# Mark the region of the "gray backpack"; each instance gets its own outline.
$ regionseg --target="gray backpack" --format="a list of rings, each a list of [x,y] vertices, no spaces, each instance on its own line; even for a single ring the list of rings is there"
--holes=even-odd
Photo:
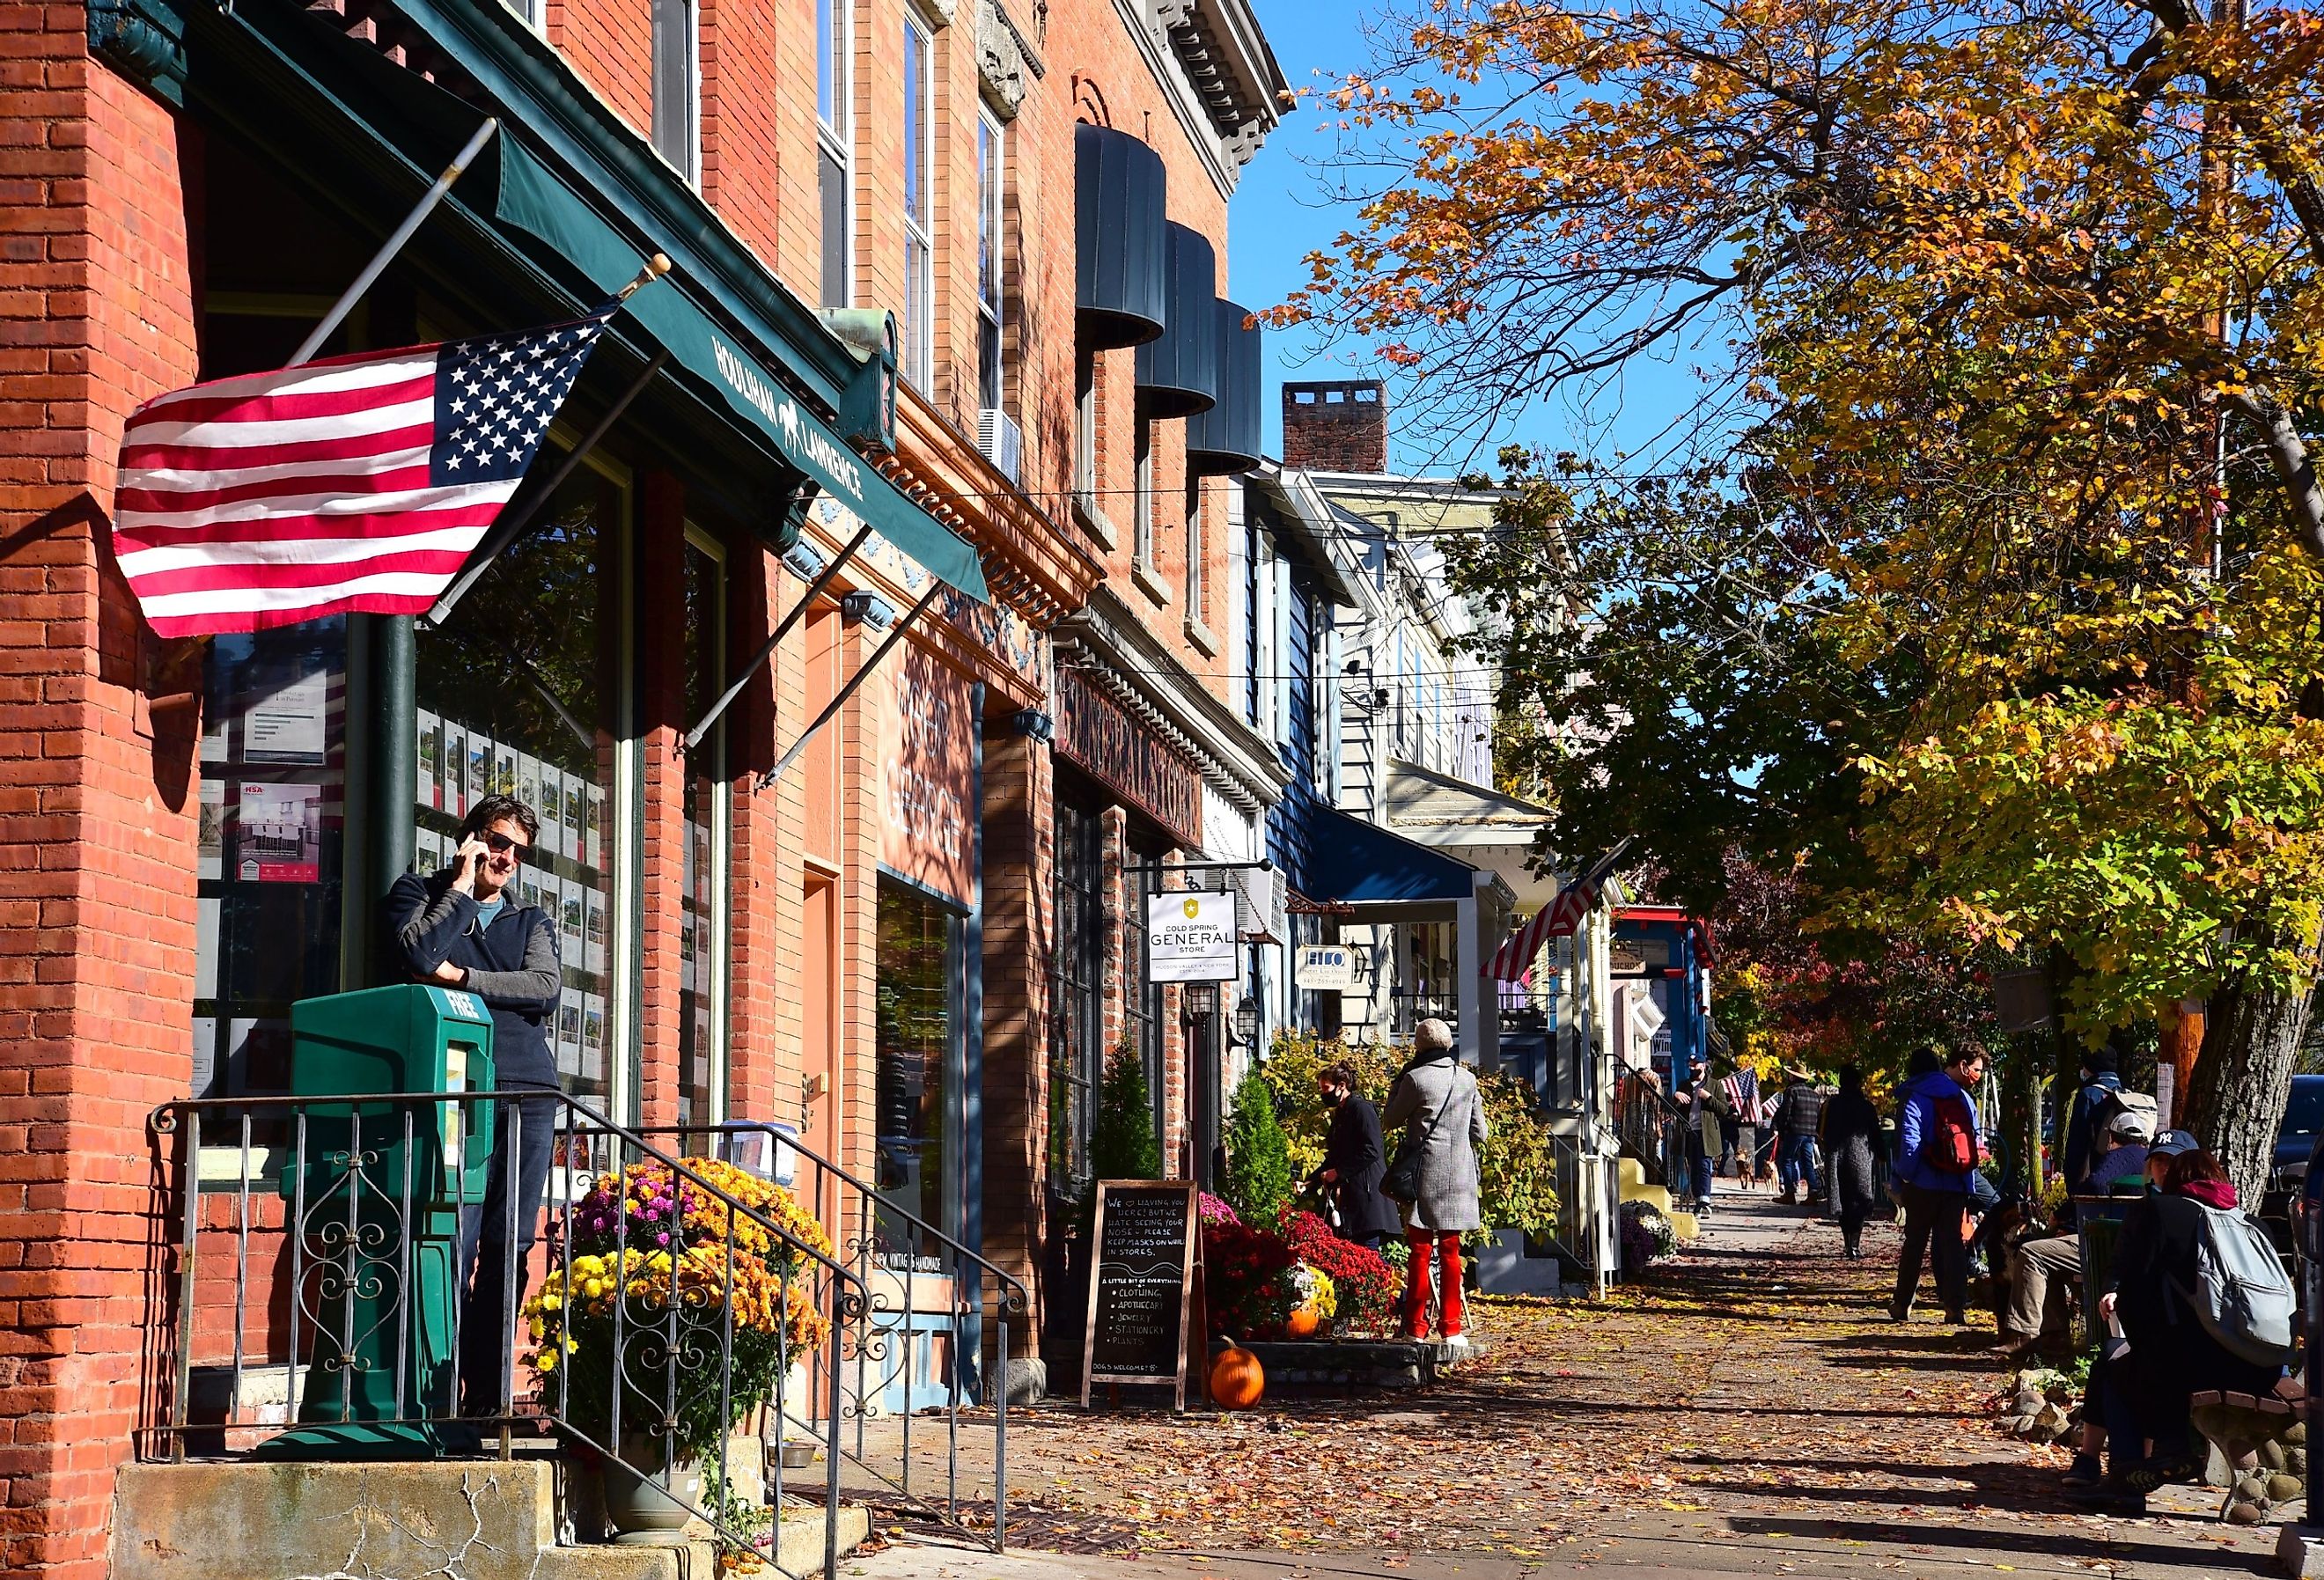
[[[2203,1210],[2196,1239],[2196,1275],[2192,1289],[2181,1289],[2202,1327],[2230,1354],[2258,1365],[2279,1366],[2289,1361],[2294,1352],[2296,1299],[2292,1286],[2274,1249],[2260,1224],[2239,1212],[2217,1209],[2197,1203]]]

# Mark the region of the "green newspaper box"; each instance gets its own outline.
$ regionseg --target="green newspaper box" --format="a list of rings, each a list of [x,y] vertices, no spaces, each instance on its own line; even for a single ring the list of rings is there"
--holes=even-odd
[[[307,1370],[297,1428],[272,1441],[272,1451],[287,1457],[429,1457],[446,1446],[441,1420],[456,1414],[460,1209],[483,1201],[496,1117],[487,1102],[427,1103],[307,1104],[303,1148],[294,1132],[280,1188],[292,1215],[301,1265],[293,1324]],[[298,1097],[490,1092],[495,1085],[491,1014],[478,995],[457,989],[413,984],[333,995],[293,1004],[290,1094]]]

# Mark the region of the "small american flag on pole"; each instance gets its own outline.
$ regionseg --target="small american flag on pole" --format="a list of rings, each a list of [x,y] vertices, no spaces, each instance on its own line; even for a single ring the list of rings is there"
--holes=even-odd
[[[516,489],[619,300],[582,319],[521,332],[339,358],[206,383],[158,397],[134,412],[124,431],[113,536],[117,559],[153,629],[164,637],[250,632],[342,613],[424,613],[452,578]]]

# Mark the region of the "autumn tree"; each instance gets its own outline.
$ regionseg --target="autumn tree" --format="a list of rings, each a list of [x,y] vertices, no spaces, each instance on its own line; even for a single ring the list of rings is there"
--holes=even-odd
[[[1657,721],[1724,747],[1687,790],[1729,799],[1744,827],[1789,817],[1827,918],[2071,960],[2073,1021],[2090,1034],[2194,997],[2211,1007],[2189,1112],[2246,1187],[2263,1173],[2308,1005],[2324,897],[2323,493],[2311,461],[2324,370],[2318,262],[2324,241],[2324,23],[2308,8],[2006,0],[1649,0],[1618,8],[1451,0],[1408,21],[1397,49],[1336,96],[1350,136],[1391,167],[1361,218],[1279,313],[1366,337],[1456,409],[1488,410],[1676,347],[1731,347],[1723,372],[1744,412],[1719,464],[1644,502],[1627,478],[1591,481],[1495,545],[1503,577],[1568,577],[1562,610],[1505,607],[1519,684],[1552,707],[1605,649],[1604,624],[1642,633],[1638,610],[1678,612],[1685,692]],[[1592,587],[1570,579],[1591,519],[1624,512],[1659,531],[1629,579]],[[1610,790],[1642,749],[1618,709],[1565,744]],[[1744,761],[1750,735],[1714,718],[1731,694],[1777,749]],[[1776,672],[1782,653],[1811,661],[1804,679]]]

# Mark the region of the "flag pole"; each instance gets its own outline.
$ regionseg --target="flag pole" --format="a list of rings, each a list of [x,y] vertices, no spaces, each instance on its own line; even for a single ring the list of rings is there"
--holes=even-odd
[[[340,325],[353,307],[388,266],[497,129],[497,118],[487,117],[387,240],[284,365],[294,368],[308,362]]]
[[[456,605],[504,550],[524,533],[542,504],[549,499],[667,364],[669,353],[659,350],[577,444],[563,455],[545,479],[532,489],[525,502],[503,513],[460,574],[420,619],[432,629],[444,626]],[[641,283],[657,270],[635,282]]]

